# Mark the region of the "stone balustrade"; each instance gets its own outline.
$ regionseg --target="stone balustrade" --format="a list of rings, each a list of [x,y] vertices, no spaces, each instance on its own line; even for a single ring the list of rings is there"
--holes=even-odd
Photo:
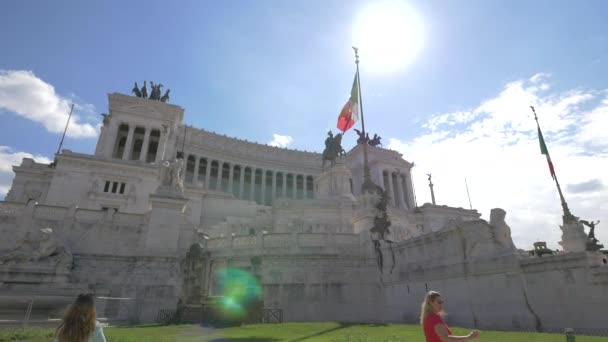
[[[1,202],[0,203],[0,216],[16,217],[17,216],[26,208],[25,204],[21,203],[7,202],[3,201]]]
[[[202,238],[198,241],[210,251],[215,252],[221,252],[233,250],[259,250],[271,252],[276,249],[280,249],[284,252],[292,253],[301,253],[311,249],[317,252],[321,249],[326,249],[328,253],[335,248],[348,248],[352,247],[353,250],[358,250],[360,246],[360,235],[343,233],[269,233],[271,234],[251,235],[239,235],[226,237],[214,238],[207,240]]]

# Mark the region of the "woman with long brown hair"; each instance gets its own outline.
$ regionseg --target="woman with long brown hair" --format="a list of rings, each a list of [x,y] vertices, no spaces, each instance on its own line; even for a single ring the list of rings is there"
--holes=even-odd
[[[80,294],[68,310],[56,331],[55,338],[55,342],[106,342],[102,327],[96,319],[96,311],[93,296],[92,294]]]
[[[433,291],[429,291],[426,295],[421,307],[420,322],[424,332],[427,342],[469,341],[479,337],[479,332],[476,330],[471,331],[467,336],[453,336],[451,331],[443,319],[445,315],[443,308],[443,301],[439,292]]]

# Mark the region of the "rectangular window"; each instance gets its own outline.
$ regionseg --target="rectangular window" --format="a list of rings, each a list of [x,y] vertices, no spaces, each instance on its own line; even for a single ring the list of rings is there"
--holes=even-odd
[[[118,182],[113,182],[112,187],[112,191],[110,192],[115,193],[117,192]]]
[[[109,190],[110,186],[110,181],[106,181],[105,184],[104,188],[104,192],[106,192],[106,194]]]
[[[119,193],[122,194],[124,194],[125,187],[126,185],[125,183],[121,183],[120,189]]]

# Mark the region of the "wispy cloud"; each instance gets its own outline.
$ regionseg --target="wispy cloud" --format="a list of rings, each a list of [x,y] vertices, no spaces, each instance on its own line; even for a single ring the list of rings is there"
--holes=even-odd
[[[572,193],[585,193],[599,191],[603,190],[605,187],[600,179],[593,179],[588,181],[580,183],[574,184],[567,184],[566,190]]]
[[[281,135],[277,134],[273,134],[273,140],[267,144],[271,146],[281,147],[284,148],[288,146],[292,141],[293,140],[291,136]]]
[[[50,159],[44,156],[37,155],[35,156],[26,152],[19,152],[13,151],[9,146],[0,146],[0,197],[4,197],[8,192],[11,186],[14,175],[12,168],[13,165],[20,165],[23,158],[32,158],[36,161],[42,163],[51,163]]]
[[[473,204],[487,219],[491,208],[501,207],[508,211],[507,221],[511,226],[515,243],[521,248],[531,248],[531,243],[539,239],[545,240],[555,249],[560,238],[561,208],[555,184],[550,176],[546,160],[540,151],[534,118],[529,106],[534,105],[539,116],[544,135],[569,205],[573,213],[582,218],[608,220],[608,212],[600,207],[608,201],[608,189],[602,185],[608,182],[608,177],[603,170],[608,170],[608,134],[600,127],[608,127],[608,97],[605,91],[575,89],[550,93],[550,75],[538,74],[529,79],[510,82],[497,96],[481,101],[478,106],[455,113],[439,114],[423,124],[427,132],[409,141],[390,139],[389,147],[403,153],[405,158],[416,163],[414,176],[419,204],[431,201],[424,174],[432,172],[438,204],[469,207],[463,178],[467,178]],[[608,242],[608,230],[598,231],[598,239]]]
[[[75,100],[63,97],[56,93],[54,87],[37,77],[30,71],[0,70],[0,110],[13,113],[35,122],[40,123],[51,133],[63,133],[70,109],[70,104]],[[90,117],[94,110],[92,104],[75,104],[75,109],[66,135],[75,138],[89,138],[97,136],[100,125],[83,122],[83,117]]]

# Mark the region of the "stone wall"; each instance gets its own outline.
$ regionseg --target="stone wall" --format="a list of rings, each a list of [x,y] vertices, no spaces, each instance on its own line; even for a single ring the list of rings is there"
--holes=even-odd
[[[91,284],[96,289],[103,289],[111,299],[105,299],[104,312],[97,313],[102,317],[106,317],[111,320],[135,323],[154,322],[160,309],[174,309],[177,305],[181,282],[179,263],[177,257],[121,256],[94,254],[77,254],[74,259],[74,266],[71,276],[71,281],[78,283]]]
[[[140,214],[115,213],[111,211],[92,210],[42,205],[36,205],[33,201],[28,204],[8,202],[0,202],[0,234],[5,237],[0,240],[0,251],[9,250],[28,232],[36,233],[41,228],[52,228],[54,237],[66,244],[73,253],[94,254],[130,255],[143,253],[143,245],[147,230],[146,215]]]
[[[109,319],[134,323],[153,322],[160,309],[172,309],[176,307],[181,284],[179,256],[160,253],[152,255],[145,245],[149,224],[148,215],[107,212],[103,211],[40,205],[31,202],[27,205],[20,203],[0,202],[0,233],[4,238],[0,240],[0,254],[10,250],[30,231],[35,238],[39,229],[47,227],[53,228],[53,237],[67,246],[71,250],[73,257],[72,269],[67,275],[67,279],[58,283],[50,282],[33,283],[26,286],[11,282],[9,278],[3,278],[6,283],[0,285],[5,293],[29,297],[37,297],[43,289],[47,298],[62,298],[61,302],[69,303],[79,292],[94,292],[103,297],[98,304],[98,315]],[[38,279],[31,274],[23,274]]]

